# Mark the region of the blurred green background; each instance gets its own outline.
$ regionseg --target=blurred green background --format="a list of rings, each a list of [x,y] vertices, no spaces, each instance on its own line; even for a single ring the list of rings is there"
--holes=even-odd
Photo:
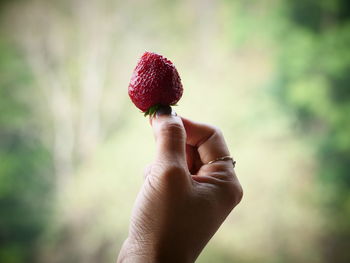
[[[160,53],[173,61],[182,77],[185,92],[176,110],[180,115],[221,127],[237,163],[237,172],[245,191],[244,199],[229,217],[196,262],[283,263],[294,262],[350,262],[350,17],[350,2],[346,0],[221,0],[172,1],[168,0],[59,0],[1,0],[0,7],[0,262],[8,263],[31,262],[59,263],[82,262],[115,262],[122,241],[126,238],[129,217],[135,196],[143,181],[143,166],[152,161],[154,150],[153,136],[148,122],[131,103],[127,94],[128,81],[139,57],[145,50]]]

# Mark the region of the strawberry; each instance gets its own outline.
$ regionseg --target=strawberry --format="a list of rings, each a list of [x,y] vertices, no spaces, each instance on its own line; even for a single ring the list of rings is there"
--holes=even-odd
[[[178,102],[182,95],[183,89],[180,77],[175,67],[171,61],[164,57],[155,53],[149,52],[145,52],[140,59],[132,75],[128,89],[128,93],[134,105],[147,115],[153,116],[160,106],[174,105]]]

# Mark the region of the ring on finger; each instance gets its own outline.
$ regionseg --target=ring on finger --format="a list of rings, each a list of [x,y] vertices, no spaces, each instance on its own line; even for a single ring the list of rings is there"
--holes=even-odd
[[[228,160],[232,161],[233,167],[235,167],[236,163],[236,161],[230,156],[221,156],[223,157],[219,157],[213,160],[208,162],[207,164],[211,164],[216,162],[219,161],[226,161]]]

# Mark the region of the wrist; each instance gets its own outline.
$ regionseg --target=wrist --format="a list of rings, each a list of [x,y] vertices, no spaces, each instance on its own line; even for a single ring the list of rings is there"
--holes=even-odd
[[[120,251],[119,254],[118,258],[117,263],[130,263],[128,262],[137,263],[142,263],[155,262],[154,259],[155,258],[153,253],[151,249],[144,245],[141,245],[140,242],[139,242],[128,237],[124,242]]]
[[[176,252],[177,248],[174,245],[171,250],[161,246],[158,248],[154,246],[154,243],[150,242],[141,242],[128,237],[123,244],[118,257],[117,263],[130,263],[128,262],[137,263],[153,263],[176,262],[189,263],[194,262],[194,260],[190,260],[189,257],[184,256],[180,251]]]

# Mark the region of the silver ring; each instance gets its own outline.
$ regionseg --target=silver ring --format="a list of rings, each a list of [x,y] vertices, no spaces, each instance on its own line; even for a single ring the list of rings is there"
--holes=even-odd
[[[235,159],[234,161],[233,158],[230,156],[222,156],[224,157],[219,157],[207,163],[207,164],[211,164],[216,162],[219,161],[224,161],[228,160],[232,161],[233,167],[235,167],[236,163]]]

